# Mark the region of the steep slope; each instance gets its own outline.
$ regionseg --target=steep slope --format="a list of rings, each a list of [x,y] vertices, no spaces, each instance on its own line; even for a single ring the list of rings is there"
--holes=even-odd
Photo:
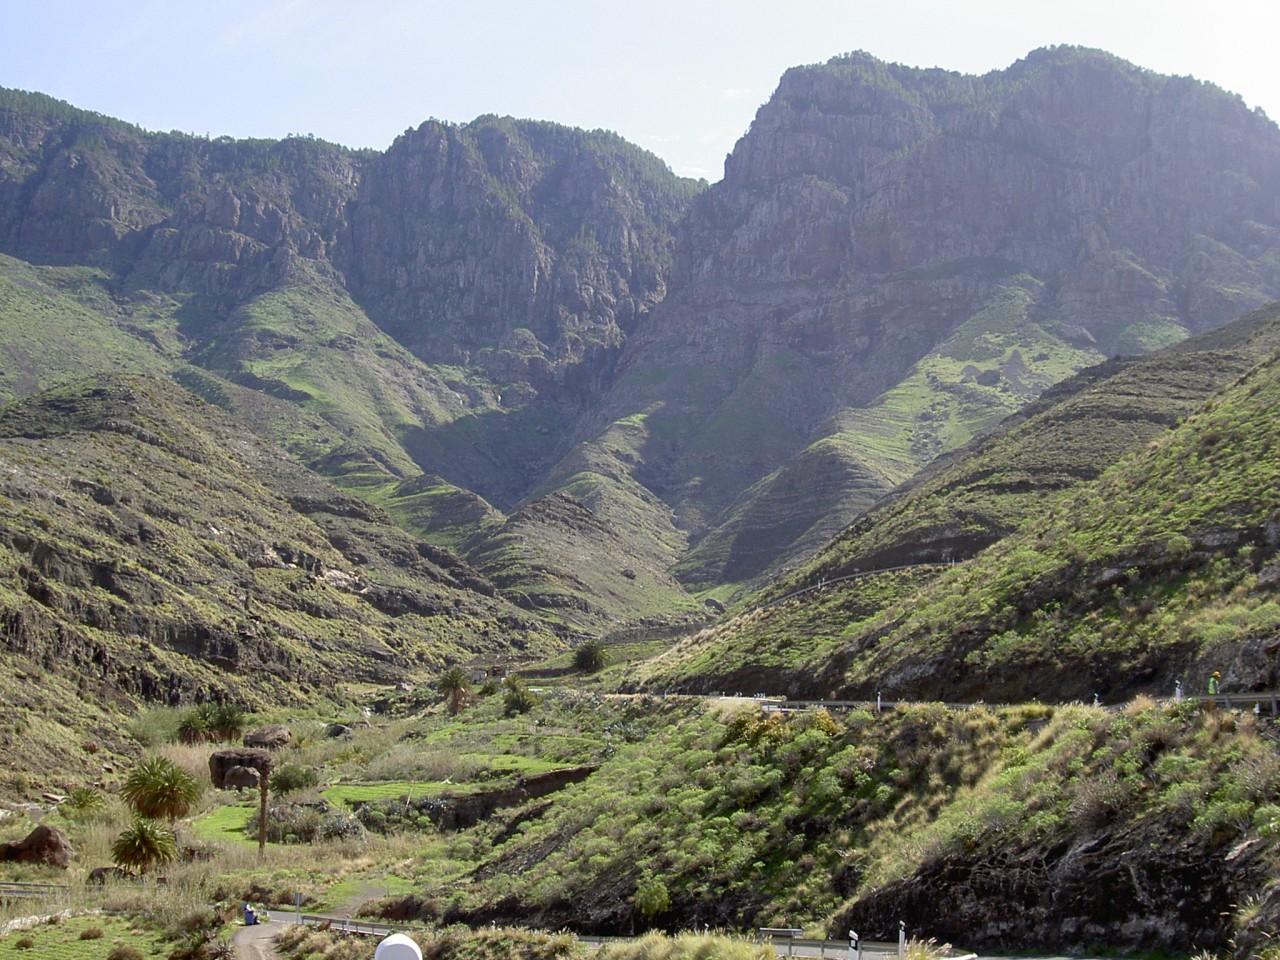
[[[919,361],[898,384],[865,407],[840,410],[824,436],[789,460],[785,466],[749,489],[726,513],[726,518],[703,536],[677,568],[682,579],[694,587],[757,585],[813,553],[895,487],[908,479],[942,453],[963,444],[1056,382],[1102,357],[1095,349],[1072,347],[1027,316],[1034,295],[1027,289],[1009,288]]]
[[[1212,669],[1221,669],[1230,689],[1273,689],[1279,681],[1276,664],[1278,509],[1280,427],[1273,414],[1280,399],[1280,361],[1269,359],[1152,447],[1118,463],[1095,481],[1060,495],[1016,533],[932,582],[907,609],[894,607],[845,636],[824,680],[840,689],[865,692],[872,684],[895,695],[1024,698],[1039,690],[1053,690],[1056,697],[1116,696],[1142,690],[1170,690],[1179,678],[1200,690]]]
[[[560,645],[545,627],[494,596],[493,586],[450,554],[409,538],[383,513],[333,487],[167,380],[112,377],[52,390],[10,406],[0,414],[0,497],[6,506],[0,524],[0,617],[3,652],[111,695],[173,703],[212,699],[246,704],[299,703],[341,691],[343,683],[403,679],[453,660],[510,655],[513,650],[549,653]]]
[[[1150,349],[1215,326],[1278,295],[1280,224],[1271,199],[1280,183],[1280,130],[1235,98],[1205,84],[1147,73],[1097,51],[1062,48],[1036,52],[1008,69],[979,77],[887,65],[861,53],[789,71],[727,162],[725,178],[696,200],[680,231],[670,294],[627,343],[604,411],[610,423],[662,399],[652,429],[663,441],[645,450],[644,481],[670,503],[687,531],[723,525],[688,569],[692,584],[756,574],[795,544],[820,511],[802,509],[793,522],[771,529],[751,517],[766,510],[768,483],[740,501],[740,494],[831,433],[832,418],[876,403],[937,350],[1015,393],[977,336],[958,354],[944,345],[957,331],[1022,291],[1026,319],[1037,324],[1048,347],[1020,352],[1025,395],[1102,355]],[[812,455],[803,455],[793,468],[823,492],[851,480],[850,503],[867,502],[895,472],[901,442],[888,457],[828,457],[831,479],[815,475]],[[931,427],[930,413],[955,384],[927,380],[899,421],[915,430]],[[965,439],[942,431],[931,453]],[[981,407],[957,415],[981,427]],[[987,409],[989,423],[1009,407]]]
[[[971,558],[1039,516],[1054,495],[1099,477],[1105,469],[1160,438],[1214,395],[1280,348],[1280,307],[1272,306],[1214,331],[1142,359],[1117,359],[1094,367],[1052,389],[988,435],[937,462],[882,505],[857,521],[793,573],[746,603],[747,610],[809,589],[791,602],[747,613],[687,642],[648,668],[650,681],[661,686],[690,681],[704,689],[823,688],[812,676],[815,665],[899,601],[909,602],[948,565]]]
[[[791,925],[842,940],[852,928],[865,938],[892,941],[905,917],[910,935],[998,954],[1214,951],[1244,959],[1265,948],[1274,923],[1279,869],[1276,818],[1280,789],[1275,740],[1265,720],[1181,704],[1138,702],[1116,711],[1081,705],[949,708],[941,704],[907,704],[890,711],[770,713],[751,703],[705,705],[677,698],[569,702],[578,710],[629,734],[587,780],[510,814],[467,839],[478,864],[464,873],[424,869],[417,892],[399,905],[434,923],[523,924],[611,935],[712,924],[727,931]],[[553,726],[551,708],[536,708],[532,716]]]

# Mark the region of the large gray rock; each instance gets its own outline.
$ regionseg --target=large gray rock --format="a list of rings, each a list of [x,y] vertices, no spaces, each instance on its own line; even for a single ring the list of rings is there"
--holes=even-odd
[[[288,728],[280,724],[267,724],[243,736],[244,747],[267,749],[278,749],[289,744],[292,738]]]
[[[268,751],[257,749],[230,749],[213,753],[209,760],[210,775],[213,786],[217,788],[235,788],[239,785],[232,781],[232,770],[250,768],[260,776],[268,776],[274,768],[274,759]]]
[[[252,767],[238,765],[232,767],[228,770],[224,779],[224,786],[228,788],[233,787],[237,789],[249,788],[254,789],[259,788],[261,777],[258,771]]]

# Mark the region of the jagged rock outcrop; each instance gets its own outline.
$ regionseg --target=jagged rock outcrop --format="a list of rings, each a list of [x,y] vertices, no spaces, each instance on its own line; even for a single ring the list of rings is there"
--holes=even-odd
[[[629,342],[618,365],[622,374],[605,407],[614,419],[649,408],[659,382],[666,407],[650,413],[649,425],[666,440],[645,462],[644,480],[669,500],[689,530],[706,526],[739,493],[824,433],[831,416],[873,402],[966,321],[1016,287],[1031,296],[1025,319],[1039,321],[1056,343],[1110,354],[1137,352],[1220,324],[1280,294],[1280,277],[1268,262],[1280,245],[1280,220],[1273,199],[1280,187],[1280,130],[1237,98],[1195,80],[1157,76],[1096,51],[1060,48],[1037,51],[1008,69],[979,77],[886,64],[862,53],[788,71],[728,160],[724,179],[698,198],[681,226],[670,295]],[[947,347],[947,358],[979,357],[991,346],[980,339]],[[1050,351],[1021,359],[1033,374],[1045,368]],[[752,530],[768,549],[770,534]]]
[[[663,298],[672,245],[671,231],[691,192],[652,158],[608,134],[570,130],[555,125],[485,117],[463,127],[430,122],[406,133],[366,170],[350,214],[350,242],[344,260],[352,290],[384,328],[432,362],[476,364],[494,381],[542,390],[577,379],[589,385],[599,372],[573,372],[582,366],[600,366],[634,327],[642,312]]]

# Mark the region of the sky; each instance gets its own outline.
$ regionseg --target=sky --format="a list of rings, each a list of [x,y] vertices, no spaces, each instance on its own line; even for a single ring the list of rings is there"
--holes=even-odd
[[[611,130],[662,157],[678,174],[717,181],[725,159],[785,70],[860,49],[886,61],[979,74],[1004,68],[1038,47],[1065,43],[1101,48],[1148,69],[1213,82],[1280,120],[1280,71],[1274,67],[1274,40],[1280,29],[1280,3],[1270,0],[664,0],[5,0],[0,47],[0,86],[40,92],[151,130],[266,139],[306,133],[347,146],[386,149],[399,134],[429,119],[463,123],[488,113]]]

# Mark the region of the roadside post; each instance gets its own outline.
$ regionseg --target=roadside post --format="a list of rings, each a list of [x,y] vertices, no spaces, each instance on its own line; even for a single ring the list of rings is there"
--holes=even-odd
[[[899,960],[905,960],[906,944],[906,928],[905,921],[899,920],[898,954]]]
[[[849,949],[848,960],[861,960],[862,951],[861,950],[860,937],[856,932],[851,930],[848,935],[849,939]]]

